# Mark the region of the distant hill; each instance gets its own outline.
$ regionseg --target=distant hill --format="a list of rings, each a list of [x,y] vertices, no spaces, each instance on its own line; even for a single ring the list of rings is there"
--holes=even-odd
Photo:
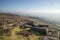
[[[39,16],[41,17],[39,17],[31,16],[28,18],[33,18],[31,19],[35,18],[33,19],[38,19],[42,21],[43,21],[43,22],[56,27],[56,28],[60,28],[60,22],[52,21],[54,20],[44,17]]]

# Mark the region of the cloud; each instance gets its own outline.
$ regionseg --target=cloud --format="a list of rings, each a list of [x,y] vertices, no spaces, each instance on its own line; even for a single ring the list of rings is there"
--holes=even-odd
[[[60,13],[60,10],[58,9],[52,9],[46,10],[48,9],[44,10],[35,10],[31,9],[33,10],[20,10],[20,12],[27,13]],[[19,11],[18,10],[18,12],[19,12]]]
[[[60,9],[0,9],[0,11],[4,12],[2,11],[6,12],[4,11],[9,12],[9,11],[12,12],[10,11],[15,12],[26,13],[60,13]]]

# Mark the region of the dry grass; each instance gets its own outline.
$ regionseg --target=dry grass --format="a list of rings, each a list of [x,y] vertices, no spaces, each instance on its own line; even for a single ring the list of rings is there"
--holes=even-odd
[[[16,35],[16,32],[19,32],[23,30],[30,30],[30,28],[22,29],[18,27],[17,27],[12,30],[11,31],[11,35],[9,36],[0,36],[0,40],[27,40],[28,37],[29,39],[30,40],[38,40],[39,36],[37,36],[34,34],[27,37],[25,37],[21,35]]]

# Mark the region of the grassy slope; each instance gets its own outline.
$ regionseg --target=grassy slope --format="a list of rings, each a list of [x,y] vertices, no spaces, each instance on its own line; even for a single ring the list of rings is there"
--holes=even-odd
[[[27,38],[29,38],[31,40],[38,40],[38,38],[41,37],[36,35],[40,33],[33,31],[34,33],[33,34],[28,36],[28,37],[25,37],[21,35],[16,35],[16,32],[19,32],[23,30],[30,30],[30,28],[26,28],[26,29],[19,28],[19,26],[15,27],[14,27],[15,28],[11,30],[10,34],[11,32],[11,35],[9,36],[5,36],[7,35],[0,36],[0,40],[27,40]],[[13,25],[13,22],[15,25],[15,23],[18,24],[21,22],[25,21],[29,21],[26,19],[30,19],[31,18],[27,18],[14,15],[6,14],[8,15],[4,14],[0,14],[0,22],[2,22],[4,26],[5,24],[1,21],[3,21],[7,23],[7,25],[11,23],[9,23],[11,20]],[[36,24],[40,24],[41,23],[42,24],[46,24],[37,20],[33,19],[31,20],[36,21]],[[8,23],[5,21],[9,21]],[[12,29],[13,28],[13,27],[12,25]],[[2,19],[4,20],[1,20]],[[9,20],[6,20],[7,19]],[[18,23],[16,23],[16,22],[17,22]],[[37,23],[37,22],[38,22],[39,23]]]
[[[11,31],[11,35],[9,36],[4,35],[6,36],[0,36],[0,40],[28,40],[26,39],[28,38],[21,35],[16,35],[16,31],[17,32],[24,30],[24,29],[22,29],[18,27],[17,27],[12,30]],[[34,34],[27,37],[31,40],[38,40],[39,36],[37,36]],[[30,29],[30,28],[26,28],[25,30],[31,30]]]

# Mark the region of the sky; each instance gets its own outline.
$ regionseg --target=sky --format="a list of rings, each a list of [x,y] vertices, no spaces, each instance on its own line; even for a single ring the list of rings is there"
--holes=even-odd
[[[60,18],[60,0],[0,0],[0,12],[16,12],[28,14],[39,16],[42,16],[50,18],[54,20],[57,19],[55,20],[60,21],[59,16]]]

